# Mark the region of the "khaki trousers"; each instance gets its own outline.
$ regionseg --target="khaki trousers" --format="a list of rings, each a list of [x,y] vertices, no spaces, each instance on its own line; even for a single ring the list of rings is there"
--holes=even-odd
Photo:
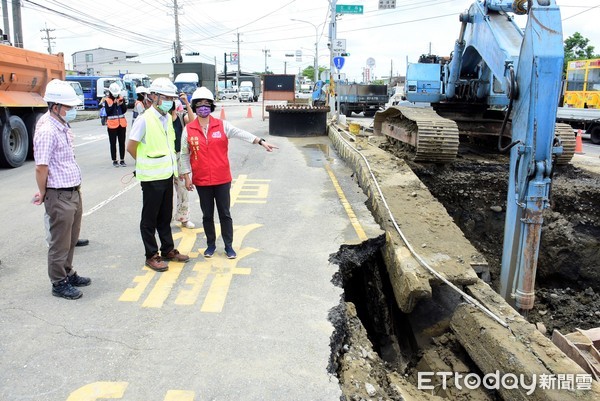
[[[80,192],[78,190],[68,191],[48,188],[45,195],[44,203],[46,212],[49,216],[50,230],[50,238],[48,254],[48,274],[52,284],[64,279],[69,275],[75,274],[72,265],[75,246],[79,237],[82,215],[82,201]]]

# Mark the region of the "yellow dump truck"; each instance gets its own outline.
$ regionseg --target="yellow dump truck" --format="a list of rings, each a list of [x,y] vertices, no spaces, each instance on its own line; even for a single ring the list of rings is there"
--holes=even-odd
[[[33,158],[33,137],[37,121],[48,109],[43,97],[46,85],[52,79],[65,79],[65,70],[63,54],[49,55],[6,45],[0,43],[0,131],[1,135],[0,146],[0,167],[12,168],[21,166],[27,158]]]

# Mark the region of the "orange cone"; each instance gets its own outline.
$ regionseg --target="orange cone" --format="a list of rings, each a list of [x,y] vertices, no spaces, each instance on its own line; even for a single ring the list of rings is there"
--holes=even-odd
[[[253,117],[252,114],[252,110],[250,106],[248,107],[247,118],[251,118]]]
[[[582,134],[582,131],[578,129],[576,137],[576,142],[575,153],[578,154],[583,154]]]
[[[226,119],[225,114],[224,108],[222,106],[220,113],[220,118],[221,120],[225,120]]]

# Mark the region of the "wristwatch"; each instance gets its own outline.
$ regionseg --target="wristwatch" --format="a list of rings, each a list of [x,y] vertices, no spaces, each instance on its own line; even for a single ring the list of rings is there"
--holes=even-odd
[[[263,145],[261,144],[266,141],[264,140],[266,139],[260,138],[258,142],[259,145]]]

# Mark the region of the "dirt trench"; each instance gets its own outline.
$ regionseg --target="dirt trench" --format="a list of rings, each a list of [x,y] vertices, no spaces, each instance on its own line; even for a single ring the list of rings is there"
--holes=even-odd
[[[502,399],[495,391],[459,392],[452,388],[427,392],[417,390],[416,372],[432,368],[431,363],[443,363],[452,371],[479,372],[450,330],[428,339],[427,344],[415,337],[412,325],[423,310],[404,315],[396,306],[380,251],[385,239],[381,237],[356,246],[344,246],[330,260],[341,268],[332,281],[344,288],[344,298],[330,314],[336,330],[332,338],[332,357],[328,368],[339,377],[344,395],[341,400],[402,400],[413,396],[417,399],[439,399],[432,395],[458,400],[491,400]],[[600,177],[568,164],[555,170],[551,199],[552,209],[545,211],[536,285],[536,306],[528,315],[530,323],[542,323],[549,338],[555,328],[564,333],[597,327],[600,315]],[[491,155],[479,156],[466,151],[453,164],[444,166],[408,163],[428,189],[443,205],[470,242],[484,255],[489,263],[493,289],[498,289],[506,204],[508,161],[505,157]],[[400,150],[384,145],[387,150],[400,157],[406,156]],[[435,293],[432,303],[446,303],[448,298],[436,300]]]
[[[599,326],[600,318],[600,176],[570,165],[557,167],[554,173],[551,191],[551,208],[545,211],[539,255],[536,283],[536,301],[534,309],[527,315],[531,323],[543,322],[550,336],[555,327],[564,333],[572,332],[575,328],[586,329]],[[505,157],[493,156],[487,158],[463,156],[454,163],[445,166],[427,165],[411,163],[411,167],[428,189],[443,205],[470,242],[485,256],[489,264],[493,288],[498,289],[502,255],[502,244],[504,231],[508,174],[508,161]]]

